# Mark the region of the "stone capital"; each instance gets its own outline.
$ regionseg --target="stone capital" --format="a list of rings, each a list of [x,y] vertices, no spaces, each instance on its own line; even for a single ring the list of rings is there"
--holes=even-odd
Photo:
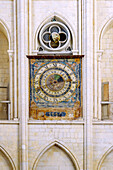
[[[79,51],[77,50],[72,50],[72,54],[74,55],[78,55],[79,53]]]
[[[33,50],[32,53],[33,55],[37,55],[39,51],[37,50]]]
[[[98,62],[101,62],[101,58],[103,54],[103,50],[98,50],[97,53],[97,58]]]
[[[13,61],[14,51],[13,50],[9,50],[7,51],[9,56],[9,61],[12,62]]]

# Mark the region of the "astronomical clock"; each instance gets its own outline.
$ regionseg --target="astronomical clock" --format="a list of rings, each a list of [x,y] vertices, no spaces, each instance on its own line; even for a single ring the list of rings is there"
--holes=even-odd
[[[78,117],[82,117],[82,57],[70,56],[28,56],[29,60],[30,68],[30,99],[29,103],[30,107],[30,118],[34,119],[43,120],[74,120],[78,118]]]

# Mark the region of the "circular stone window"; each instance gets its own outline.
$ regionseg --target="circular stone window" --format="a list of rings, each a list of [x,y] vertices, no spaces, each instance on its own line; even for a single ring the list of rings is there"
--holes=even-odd
[[[69,43],[70,39],[70,33],[67,27],[62,23],[55,21],[51,22],[50,22],[43,26],[39,34],[39,39],[40,43],[42,46],[43,47],[48,50],[53,50],[53,51],[57,50],[61,50],[66,47]]]

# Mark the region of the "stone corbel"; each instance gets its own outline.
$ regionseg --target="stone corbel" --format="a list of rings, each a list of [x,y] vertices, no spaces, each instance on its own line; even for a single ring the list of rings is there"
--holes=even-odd
[[[79,50],[72,50],[72,54],[74,55],[78,55],[79,54]]]
[[[34,55],[36,55],[40,52],[37,50],[33,50],[32,53]]]

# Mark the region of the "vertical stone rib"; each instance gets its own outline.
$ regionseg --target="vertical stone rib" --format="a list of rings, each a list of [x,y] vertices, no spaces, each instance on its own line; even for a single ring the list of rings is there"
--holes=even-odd
[[[26,57],[27,45],[25,45],[26,36],[28,36],[27,33],[27,31],[25,31],[25,27],[26,23],[25,22],[27,18],[24,16],[26,15],[25,10],[25,0],[17,0],[18,10],[18,59],[19,65],[18,63],[19,79],[19,103],[20,121],[20,126],[19,130],[20,130],[19,138],[20,146],[19,144],[20,154],[20,169],[22,170],[26,170],[28,169],[27,154],[27,139],[26,141],[27,132],[26,134],[27,129],[26,112],[26,92],[25,81],[26,77],[25,67],[25,61]]]
[[[97,2],[98,1],[94,0],[94,18],[93,16],[94,20],[93,18],[94,28],[94,36],[93,34],[94,40],[94,113],[93,118],[97,120],[98,115],[97,114],[97,95],[98,97],[97,90],[97,85],[98,87],[97,78],[97,67],[98,69],[97,62],[97,57],[96,53],[97,49],[97,33],[96,35],[97,29],[97,12],[96,14],[97,8]]]
[[[81,41],[82,35],[82,12],[81,14],[82,8],[82,2],[81,1],[83,0],[79,0],[79,55],[81,55],[82,45]]]
[[[86,33],[86,60],[87,65],[86,78],[87,99],[86,108],[86,115],[87,113],[86,120],[87,142],[86,141],[87,145],[87,170],[92,170],[93,168],[93,151],[92,146],[93,148],[92,139],[92,127],[93,109],[93,0],[87,0],[86,3],[86,24],[87,28]]]
[[[18,118],[17,111],[17,29],[16,31],[17,25],[17,11],[16,0],[14,0],[14,119],[17,119]]]
[[[84,80],[85,86],[83,90],[84,92],[84,96],[83,100],[85,105],[84,110],[84,117],[85,121],[84,130],[84,170],[92,170],[93,168],[93,152],[92,145],[93,147],[92,140],[92,127],[93,109],[93,0],[83,0],[83,5],[82,3],[83,9],[83,46],[82,51],[83,49],[83,54],[85,55],[84,62]]]

